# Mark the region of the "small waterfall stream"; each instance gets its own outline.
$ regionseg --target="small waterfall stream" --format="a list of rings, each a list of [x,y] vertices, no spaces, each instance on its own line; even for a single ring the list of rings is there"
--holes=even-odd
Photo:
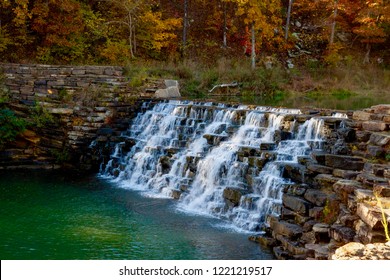
[[[117,144],[111,159],[102,169],[102,175],[115,181],[122,187],[143,191],[148,195],[164,197],[172,197],[179,200],[177,205],[179,209],[194,213],[215,216],[227,221],[241,230],[258,231],[265,222],[267,215],[273,213],[278,214],[284,187],[294,182],[282,176],[286,164],[298,164],[299,158],[308,156],[313,149],[320,149],[323,130],[323,120],[314,116],[304,116],[299,110],[264,107],[250,108],[242,105],[234,107],[221,104],[199,103],[184,101],[171,101],[154,104],[143,104],[144,112],[139,114],[132,122],[129,129],[123,136],[124,141]]]

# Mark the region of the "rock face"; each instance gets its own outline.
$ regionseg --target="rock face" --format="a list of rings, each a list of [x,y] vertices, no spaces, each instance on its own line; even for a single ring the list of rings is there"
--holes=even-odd
[[[301,170],[305,170],[305,188],[286,186],[282,199],[283,203],[280,216],[272,216],[269,228],[265,237],[274,237],[276,243],[268,242],[274,246],[275,257],[282,259],[390,259],[390,243],[386,244],[385,227],[390,228],[390,166],[389,162],[390,152],[390,105],[378,105],[371,108],[349,114],[351,118],[344,121],[344,127],[339,127],[335,121],[326,139],[323,151],[319,152],[314,152],[309,160],[301,161]],[[292,229],[294,224],[300,226],[302,230],[298,244],[295,236],[286,234],[282,235],[285,231],[283,226],[287,223]],[[303,183],[299,177],[295,178],[287,173],[288,177],[292,179],[297,183]],[[297,255],[297,246],[307,250],[299,252],[304,255]],[[344,149],[335,149],[332,143],[338,145]]]

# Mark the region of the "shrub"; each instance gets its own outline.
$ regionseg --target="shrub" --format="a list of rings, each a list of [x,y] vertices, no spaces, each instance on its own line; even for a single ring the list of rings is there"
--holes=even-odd
[[[0,112],[0,149],[2,149],[6,143],[15,140],[16,136],[22,132],[26,129],[27,122],[24,120],[16,116],[13,111],[12,111],[8,109],[1,109]]]

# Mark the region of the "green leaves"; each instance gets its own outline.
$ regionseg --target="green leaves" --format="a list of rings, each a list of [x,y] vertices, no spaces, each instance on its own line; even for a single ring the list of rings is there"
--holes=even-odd
[[[16,116],[15,116],[14,112],[8,109],[1,109],[0,112],[0,151],[4,146],[5,144],[11,141],[15,140],[16,136],[25,130],[27,125],[26,121]]]

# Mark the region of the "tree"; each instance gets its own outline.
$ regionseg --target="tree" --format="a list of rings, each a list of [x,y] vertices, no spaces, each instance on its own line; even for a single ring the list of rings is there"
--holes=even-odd
[[[238,4],[237,15],[243,17],[244,23],[251,27],[251,68],[254,69],[256,64],[256,36],[260,39],[259,45],[261,46],[264,42],[270,41],[277,35],[275,31],[280,27],[281,23],[281,19],[280,14],[281,4],[279,0],[233,0]],[[261,36],[257,36],[259,32],[261,32]]]
[[[132,59],[135,57],[136,47],[136,40],[135,31],[136,25],[135,21],[140,9],[142,8],[142,4],[144,4],[144,0],[107,0],[112,4],[113,4],[115,9],[117,10],[119,15],[116,19],[108,21],[107,24],[117,24],[125,26],[127,30],[127,36],[129,51]]]
[[[80,3],[75,0],[65,0],[61,1],[49,0],[34,1],[33,7],[31,11],[32,19],[31,29],[38,35],[38,58],[44,62],[51,62],[53,58],[66,62],[74,61],[83,57],[84,55],[85,42],[82,34],[84,33],[85,27]]]
[[[385,30],[389,27],[390,19],[390,6],[387,0],[368,0],[363,2],[354,22],[358,25],[352,30],[356,34],[361,38],[360,41],[366,45],[366,52],[364,60],[364,63],[368,63],[370,60],[370,56],[371,48],[372,44],[377,44],[386,42],[386,38],[389,34]]]

